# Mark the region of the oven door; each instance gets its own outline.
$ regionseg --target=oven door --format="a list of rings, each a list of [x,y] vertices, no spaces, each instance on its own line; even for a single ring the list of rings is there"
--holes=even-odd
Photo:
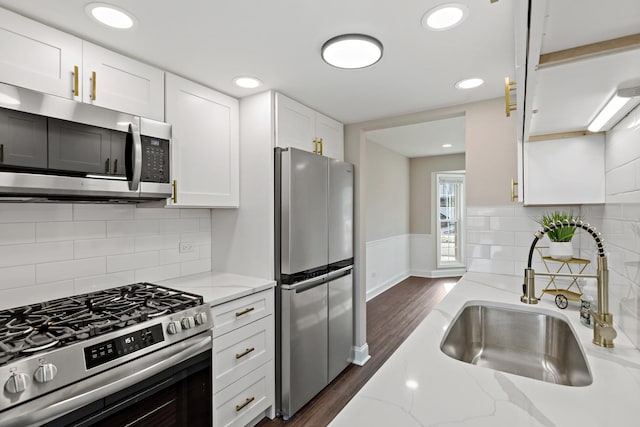
[[[0,415],[0,426],[134,426],[212,426],[212,361],[211,356],[212,340],[210,330],[208,332],[175,344],[86,379],[14,408]]]

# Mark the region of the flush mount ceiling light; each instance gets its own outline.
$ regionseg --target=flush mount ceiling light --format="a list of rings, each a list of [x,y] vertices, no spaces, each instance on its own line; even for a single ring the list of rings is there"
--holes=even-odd
[[[590,123],[587,129],[592,132],[607,131],[617,124],[624,116],[640,103],[640,87],[629,88],[617,90],[613,96]]]
[[[241,76],[233,79],[234,84],[240,87],[250,89],[256,88],[262,85],[262,82],[258,79],[253,77],[245,76]]]
[[[383,52],[383,47],[380,41],[370,36],[361,34],[347,34],[332,38],[323,44],[321,52],[323,60],[334,67],[346,69],[357,69],[367,67],[373,65],[381,59]]]
[[[482,79],[478,78],[471,78],[467,79],[461,80],[454,84],[457,89],[469,89],[477,87],[483,84],[484,83]]]
[[[462,23],[466,18],[468,14],[468,9],[465,5],[452,3],[450,4],[442,4],[431,9],[424,14],[421,21],[424,28],[435,31],[442,31],[450,29]]]
[[[86,6],[85,10],[89,16],[98,22],[111,28],[120,29],[124,30],[133,28],[136,23],[135,18],[130,14],[122,9],[115,6],[104,3],[91,3]]]

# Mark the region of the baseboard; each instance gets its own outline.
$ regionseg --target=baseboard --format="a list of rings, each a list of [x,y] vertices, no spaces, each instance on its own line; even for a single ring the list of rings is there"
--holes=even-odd
[[[404,280],[410,276],[410,274],[406,272],[403,272],[373,289],[367,290],[366,297],[366,301],[368,301],[394,286]]]
[[[455,277],[465,275],[463,274],[467,272],[465,268],[457,268],[453,269],[427,270],[410,270],[410,276],[422,277],[429,278],[436,278]]]
[[[363,366],[371,357],[369,353],[368,343],[366,343],[360,347],[352,346],[353,359],[353,363],[359,366]]]

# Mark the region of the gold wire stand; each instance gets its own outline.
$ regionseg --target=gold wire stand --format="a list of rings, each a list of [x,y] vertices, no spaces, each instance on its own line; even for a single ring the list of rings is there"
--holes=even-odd
[[[590,262],[590,260],[577,258],[573,258],[566,260],[561,260],[543,255],[542,249],[546,249],[546,247],[536,247],[535,249],[539,254],[544,265],[548,273],[567,273],[573,275],[582,274]],[[556,276],[551,276],[547,285],[542,291],[539,297],[540,298],[545,294],[549,294],[555,296],[556,305],[560,308],[566,308],[566,301],[563,301],[563,296],[567,300],[579,302],[582,294],[582,290],[576,276],[572,278],[568,288],[559,288],[555,280]],[[550,263],[560,263],[555,271],[551,270],[557,266]],[[580,270],[576,272],[572,271],[575,268]]]

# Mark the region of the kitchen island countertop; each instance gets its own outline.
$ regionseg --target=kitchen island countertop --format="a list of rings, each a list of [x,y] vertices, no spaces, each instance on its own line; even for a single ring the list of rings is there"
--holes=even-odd
[[[604,349],[592,344],[593,331],[579,323],[579,306],[572,302],[566,310],[557,309],[551,297],[545,295],[538,305],[526,305],[519,302],[522,286],[522,277],[480,273],[466,273],[462,279],[353,398],[331,423],[331,427],[354,426],[489,426],[493,427],[534,426],[634,426],[640,424],[640,352],[619,329],[614,349]],[[462,308],[469,303],[480,301],[501,306],[511,306],[515,309],[548,312],[567,319],[583,347],[593,378],[593,384],[583,387],[572,387],[553,384],[456,361],[440,351],[440,345],[446,330]]]
[[[189,292],[203,296],[205,303],[209,303],[212,307],[245,296],[275,287],[275,281],[267,279],[253,277],[227,273],[211,272],[206,272],[162,281],[157,283],[159,285],[184,291]]]

